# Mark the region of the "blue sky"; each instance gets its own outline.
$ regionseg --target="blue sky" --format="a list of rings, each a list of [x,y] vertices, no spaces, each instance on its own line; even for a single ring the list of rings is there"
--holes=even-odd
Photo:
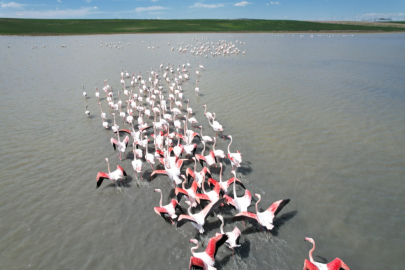
[[[371,20],[378,17],[389,17],[395,20],[405,20],[405,0],[286,0],[270,1],[258,0],[238,1],[204,0],[196,1],[174,0],[26,0],[0,1],[0,17],[25,18],[74,18],[93,19],[97,18],[106,19],[120,18],[137,19],[232,19],[243,18],[268,19],[315,20],[334,20]]]

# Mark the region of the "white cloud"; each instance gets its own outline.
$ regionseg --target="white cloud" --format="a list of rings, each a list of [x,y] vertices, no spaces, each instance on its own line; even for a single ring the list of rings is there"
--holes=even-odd
[[[141,7],[135,8],[135,11],[138,12],[152,11],[161,10],[168,9],[168,8],[160,6],[153,6],[149,7]]]
[[[101,12],[97,12],[92,8],[81,8],[83,9],[78,9],[74,10],[70,9],[60,10],[54,10],[32,11],[23,11],[15,12],[12,17],[23,18],[50,18],[48,19],[55,18],[82,18],[89,15],[96,13],[100,13]]]
[[[153,2],[157,2],[159,0],[150,0]]]
[[[93,0],[84,0],[88,3],[89,3]]]
[[[94,9],[97,9],[97,6],[94,6]]]
[[[249,4],[252,4],[252,2],[243,1],[235,4],[233,5],[235,6],[242,6],[243,7]]]
[[[280,5],[280,3],[278,2],[270,2],[270,4],[275,5]]]
[[[63,1],[60,0],[56,0],[60,3]]]
[[[195,3],[193,6],[189,6],[189,8],[215,8],[224,7],[224,5],[222,4],[212,4],[208,5],[210,4]]]
[[[6,3],[0,2],[1,3],[1,7],[4,8],[10,7],[13,8],[20,8],[26,5],[22,4],[21,4],[13,2]]]

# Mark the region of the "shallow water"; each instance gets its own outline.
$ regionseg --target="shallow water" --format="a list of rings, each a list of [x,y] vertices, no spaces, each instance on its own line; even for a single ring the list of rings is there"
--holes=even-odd
[[[265,209],[276,200],[290,198],[291,202],[281,211],[271,234],[261,231],[257,225],[231,221],[234,210],[222,211],[226,221],[225,231],[231,231],[235,225],[242,230],[241,245],[234,255],[225,246],[219,249],[216,265],[217,269],[301,269],[311,247],[304,237],[313,237],[318,245],[313,256],[321,263],[339,257],[352,269],[400,269],[405,262],[403,255],[405,244],[405,198],[404,194],[405,152],[405,34],[316,35],[246,34],[239,36],[224,34],[117,35],[105,36],[35,37],[0,37],[0,130],[1,134],[0,231],[0,263],[3,269],[187,269],[192,245],[188,240],[196,237],[205,244],[220,229],[217,217],[209,217],[205,235],[200,236],[190,223],[177,229],[164,221],[152,211],[161,197],[152,191],[159,187],[163,192],[163,204],[174,194],[166,176],[159,176],[149,183],[136,180],[131,164],[132,153],[127,150],[128,159],[120,162],[110,144],[112,132],[102,127],[94,87],[102,88],[104,78],[115,90],[120,89],[120,69],[138,72],[147,77],[146,70],[158,70],[161,62],[177,65],[190,62],[191,80],[182,84],[185,95],[204,129],[204,135],[215,136],[203,114],[202,104],[206,104],[225,128],[224,134],[233,136],[232,152],[239,150],[243,155],[243,162],[238,174],[252,194],[258,193],[263,196],[258,208]],[[246,42],[238,46],[245,54],[204,58],[169,50],[179,42],[194,45],[196,37],[208,37],[201,42],[224,40]],[[96,190],[96,172],[107,170],[105,157],[110,159],[112,169],[119,163],[129,174],[123,189],[107,182]],[[194,90],[196,77],[194,71],[199,61],[204,65],[199,82],[201,96],[195,97]],[[122,49],[99,47],[101,39],[104,43],[121,41]],[[231,178],[230,163],[225,160],[224,179]],[[226,151],[229,141],[219,139],[217,148]],[[144,162],[143,176],[148,179],[152,169]],[[86,101],[81,94],[83,84],[89,97]],[[85,105],[89,106],[91,118],[84,116]],[[104,98],[102,104],[104,112],[110,112]],[[168,84],[163,81],[164,90],[168,96]],[[213,169],[213,177],[218,180],[218,171]],[[255,198],[249,210],[254,212]]]

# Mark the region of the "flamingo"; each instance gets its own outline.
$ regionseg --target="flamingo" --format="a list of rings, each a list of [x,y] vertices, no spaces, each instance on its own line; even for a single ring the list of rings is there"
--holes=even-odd
[[[136,159],[137,153],[136,155],[136,150],[140,150],[139,149],[135,149],[135,143],[133,143],[133,147],[134,159],[132,162],[132,165],[136,175],[136,178],[138,178],[137,175],[138,172],[139,174],[140,172],[141,176],[143,182],[142,171],[142,165],[143,165],[141,160],[140,159]]]
[[[237,149],[237,153],[230,153],[230,146],[232,143],[232,136],[230,135],[227,137],[231,139],[231,141],[228,146],[228,158],[230,159],[232,166],[240,167],[240,163],[242,162],[242,155]]]
[[[243,212],[247,212],[247,208],[250,206],[252,198],[250,191],[246,189],[243,197],[237,197],[236,190],[236,181],[233,181],[233,199],[229,196],[228,195],[224,195],[227,204],[230,205],[234,206],[239,213]],[[237,180],[235,171],[230,172],[233,174],[235,179]]]
[[[99,101],[99,94],[98,89],[99,88],[95,87],[96,92],[95,95]]]
[[[83,95],[86,99],[87,97],[87,93],[85,92],[84,85],[83,86]]]
[[[230,178],[228,181],[224,182],[222,182],[222,172],[223,166],[221,162],[220,164],[220,168],[221,166],[219,177],[220,175],[220,180],[219,182],[212,178],[209,178],[208,181],[209,184],[212,185],[216,186],[219,185],[224,192],[227,193],[227,190],[231,184],[235,181],[236,181],[245,189],[246,189],[242,182],[238,179],[234,177]]]
[[[198,186],[197,182],[195,181],[194,181],[189,189],[186,189],[185,186],[186,179],[182,176],[184,180],[182,184],[182,188],[176,187],[175,189],[175,193],[178,199],[179,202],[181,198],[181,195],[183,195],[187,197],[187,199],[185,202],[189,205],[193,207],[196,207],[198,202],[199,203],[200,203],[199,198],[196,197],[196,193]]]
[[[189,107],[190,101],[189,103],[189,99],[186,101],[188,101],[186,110],[189,114],[193,114],[193,111],[191,107]]]
[[[191,248],[191,252],[194,256],[190,258],[189,269],[193,267],[199,267],[205,270],[213,270],[217,269],[213,267],[215,263],[215,258],[218,248],[225,243],[228,238],[227,234],[220,234],[213,237],[209,240],[206,250],[198,253],[193,250],[200,248],[199,247],[199,242],[195,239],[190,239],[190,243],[191,242],[197,245],[197,246]]]
[[[170,158],[169,150],[167,150],[165,154],[165,159],[164,157],[163,162],[165,169],[166,170],[154,170],[151,175],[151,179],[155,174],[166,174],[170,179],[175,186],[181,184],[182,180],[180,179],[181,173],[181,169],[183,165],[183,160],[176,158],[178,157],[173,157],[176,159],[172,160]]]
[[[208,166],[212,166],[213,165],[217,162],[215,156],[214,152],[212,151],[209,152],[209,155],[205,156],[204,155],[205,150],[206,146],[204,141],[202,141],[202,142],[204,146],[203,150],[201,154],[202,155],[196,154],[195,155],[196,159],[200,162],[201,166],[203,166],[203,161],[207,163]]]
[[[119,128],[119,127],[117,124],[116,126],[115,113],[112,113],[112,114],[114,118],[114,124],[111,128],[114,133],[118,132]]]
[[[194,170],[193,172],[190,168],[187,168],[186,173],[188,180],[189,181],[191,177],[197,182],[199,188],[200,186],[201,188],[201,182],[202,184],[204,177],[205,179],[205,175],[208,175],[208,177],[211,177],[211,174],[208,168],[206,167],[205,167],[199,172],[196,171],[196,159],[194,156],[193,159],[195,163]]]
[[[154,211],[159,215],[166,219],[166,218],[170,220],[173,226],[174,224],[173,219],[177,218],[176,211],[178,209],[183,213],[182,209],[179,204],[177,200],[173,199],[172,199],[170,203],[164,206],[162,206],[162,193],[160,189],[155,189],[154,192],[159,192],[161,196],[159,204],[159,207],[154,207]]]
[[[98,172],[96,180],[97,182],[97,188],[101,185],[104,179],[108,179],[116,183],[117,180],[120,179],[122,181],[123,176],[127,176],[126,172],[124,170],[121,166],[117,165],[117,170],[116,170],[113,172],[110,171],[110,167],[109,163],[108,158],[105,158],[106,161],[108,165],[108,173],[100,172]]]
[[[205,109],[204,114],[207,118],[208,120],[213,118],[212,113],[208,112],[206,112],[207,108],[207,105],[203,105],[203,106]]]
[[[198,127],[201,129],[201,138],[202,138],[204,142],[213,142],[213,139],[209,136],[203,136],[203,127],[201,126]]]
[[[119,156],[120,161],[122,160],[121,157],[123,151],[125,154],[125,151],[127,147],[129,140],[128,134],[121,143],[120,139],[119,130],[117,130],[117,136],[118,140],[114,139],[116,138],[111,138],[110,142],[111,142],[112,146],[113,144],[114,151],[118,148],[119,153],[120,151],[120,156],[117,155],[118,158]]]
[[[315,241],[311,238],[306,237],[305,240],[313,244],[313,248],[309,251],[309,256],[310,260],[309,262],[306,258],[304,261],[304,265],[303,270],[340,270],[338,269],[350,270],[348,266],[340,259],[336,258],[331,262],[327,264],[319,263],[320,262],[315,262],[312,256],[312,254],[315,249]]]
[[[198,213],[196,214],[192,214],[191,211],[192,206],[190,205],[188,209],[188,214],[190,215],[183,215],[185,214],[180,215],[178,219],[177,226],[178,227],[182,226],[185,222],[190,221],[195,228],[203,235],[204,231],[203,227],[205,223],[205,219],[207,216],[209,214],[216,208],[220,205],[221,205],[224,199],[221,199],[216,202],[209,203],[205,208]]]
[[[213,139],[214,139],[213,151],[215,155],[215,157],[219,158],[218,157],[222,159],[226,157],[223,150],[215,150],[216,140],[215,136]]]
[[[199,95],[199,87],[198,87],[198,82],[199,82],[199,80],[196,81],[196,88],[195,88],[195,91],[197,93],[197,95]],[[198,72],[198,71],[197,71]],[[198,74],[198,73],[197,74]]]
[[[223,217],[222,216],[218,214],[217,216],[221,221],[222,225],[221,223],[220,229],[222,236],[223,234],[227,235],[228,239],[226,240],[225,245],[229,248],[233,250],[235,247],[239,247],[242,245],[239,245],[239,240],[241,232],[236,226],[235,226],[234,230],[230,232],[224,233],[223,229],[224,223]],[[216,236],[220,234],[218,233],[216,233]]]
[[[224,130],[222,125],[221,125],[216,121],[214,121],[214,117],[213,119],[212,117],[213,123],[212,125],[210,121],[208,121],[209,123],[216,133],[216,137],[217,137],[217,133],[218,131],[222,132]]]
[[[146,148],[145,159],[150,165],[152,169],[153,171],[154,169],[152,165],[153,164],[155,164],[154,157],[154,155],[149,153],[148,152],[148,147],[146,144],[145,150]],[[144,135],[145,140],[148,140],[146,135],[145,137]]]
[[[88,116],[90,116],[90,111],[88,110],[88,106],[86,106],[86,109],[85,114]]]
[[[107,119],[106,118],[106,114],[102,112],[101,105],[101,103],[98,103],[100,107],[102,122],[103,127],[107,129],[108,129],[108,122],[103,120]]]
[[[196,196],[198,198],[201,200],[204,200],[212,202],[216,202],[220,199],[223,194],[223,189],[222,191],[220,185],[216,185],[213,190],[212,190],[208,192],[205,191],[205,187],[204,182],[205,184],[205,179],[204,177],[202,184],[202,189],[203,193],[197,193]]]
[[[248,218],[250,219],[254,219],[260,224],[265,227],[269,230],[272,230],[274,226],[273,224],[273,220],[278,213],[283,209],[283,207],[289,203],[290,199],[286,199],[277,201],[272,204],[268,209],[262,212],[258,212],[258,205],[261,200],[261,198],[260,194],[256,194],[254,195],[260,199],[256,202],[256,214],[250,212],[244,211],[236,215],[235,216],[235,217],[239,217],[242,219]]]

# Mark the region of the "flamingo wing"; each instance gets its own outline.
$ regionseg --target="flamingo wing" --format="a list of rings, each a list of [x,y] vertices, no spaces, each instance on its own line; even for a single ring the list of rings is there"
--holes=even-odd
[[[119,132],[122,133],[120,132],[129,133],[127,134],[131,135],[131,132],[129,130],[125,129],[120,129]],[[117,131],[113,132],[116,133],[116,132]]]
[[[167,214],[168,214],[167,209],[163,207],[154,207],[154,210],[156,213],[164,218],[166,213]]]
[[[240,180],[234,177],[230,178],[227,182],[227,187],[228,187],[235,181],[239,184],[245,189],[246,189],[246,188]]]
[[[124,139],[123,141],[127,148],[129,140],[128,134]]]
[[[97,175],[96,181],[97,183],[97,188],[101,185],[104,180],[105,179],[109,179],[109,177],[107,173],[99,172]]]
[[[253,219],[257,221],[258,222],[259,222],[258,217],[256,214],[249,212],[243,211],[245,212],[242,212],[238,214],[233,217],[233,220],[249,220]]]
[[[194,217],[187,215],[181,214],[179,218],[178,217],[177,227],[180,227],[186,223],[187,221],[197,223]]]
[[[333,261],[327,264],[327,268],[333,270],[338,270],[342,268],[342,269],[346,270],[350,270],[348,266],[340,259],[339,258],[335,258]],[[310,270],[312,270],[311,268]]]
[[[217,252],[218,248],[225,243],[228,238],[229,237],[225,234],[220,234],[210,239],[206,249],[205,252],[208,256],[210,256],[212,260],[214,260]]]
[[[156,174],[166,174],[167,176],[167,171],[165,170],[155,170],[151,173],[150,178],[152,181],[152,177]]]
[[[197,267],[201,269],[205,269],[205,266],[203,260],[199,258],[194,257],[190,257],[189,268],[189,270],[190,270],[194,267],[195,268]]]
[[[186,174],[188,182],[190,181],[190,177],[191,178],[195,179],[195,176],[194,171],[193,171],[189,168],[186,169]]]
[[[114,150],[115,151],[118,144],[118,141],[116,139],[112,138],[111,139],[110,141],[113,146]]]
[[[222,198],[218,200],[218,201],[210,203],[199,213],[201,213],[205,216],[204,217],[211,213],[214,210],[221,205],[224,201],[224,199]]]
[[[266,211],[268,211],[274,214],[275,217],[283,208],[283,207],[289,203],[290,199],[286,199],[284,200],[280,200],[273,203]]]
[[[307,270],[319,270],[319,268],[311,262],[306,259],[304,261],[304,268],[302,269]]]
[[[120,170],[124,176],[127,176],[127,174],[123,168],[121,166],[117,165],[117,170]]]

